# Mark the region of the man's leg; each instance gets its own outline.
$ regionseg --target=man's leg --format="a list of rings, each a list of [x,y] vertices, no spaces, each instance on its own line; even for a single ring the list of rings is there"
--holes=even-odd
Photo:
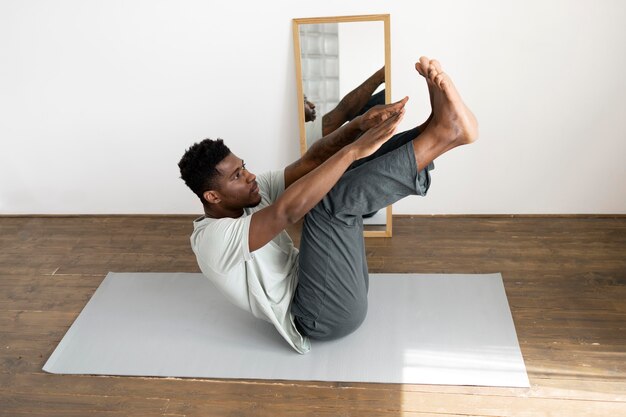
[[[349,170],[353,169],[396,149],[405,145],[418,137],[423,127],[423,125],[395,135],[373,154],[365,158],[356,161],[347,169]],[[430,178],[428,175],[428,171],[434,170],[434,163],[430,163],[426,168],[427,182],[430,183]],[[376,214],[378,210],[363,214],[363,218],[371,217]]]
[[[332,190],[305,217],[302,229],[299,260],[299,280],[292,306],[297,325],[304,334],[317,339],[330,339],[344,336],[355,330],[365,317],[367,309],[368,273],[364,243],[362,215],[378,210],[409,195],[425,195],[430,185],[430,176],[427,169],[418,171],[411,141],[403,146],[346,172]]]
[[[395,134],[391,139],[386,142],[373,154],[365,158],[360,159],[354,162],[347,170],[353,169],[359,166],[407,144],[417,138],[421,132],[422,127],[418,126],[410,130]]]
[[[317,339],[330,339],[343,336],[355,330],[365,318],[367,306],[368,274],[362,232],[362,215],[386,206],[408,195],[424,195],[430,184],[429,172],[421,167],[429,165],[439,155],[457,146],[473,141],[477,136],[477,126],[475,118],[463,103],[450,79],[442,72],[439,63],[422,58],[415,68],[427,79],[433,107],[433,116],[423,132],[407,143],[347,171],[331,191],[305,217],[302,234],[299,264],[299,280],[291,309],[297,325],[304,334]]]

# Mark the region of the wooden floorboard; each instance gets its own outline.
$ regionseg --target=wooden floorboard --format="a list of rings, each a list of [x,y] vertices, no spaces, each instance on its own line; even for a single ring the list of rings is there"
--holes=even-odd
[[[73,217],[0,217],[0,416],[417,416],[626,416],[626,217],[461,217],[395,217],[393,239],[371,238],[366,243],[370,272],[473,273],[501,272],[531,383],[531,389],[421,385],[240,380],[221,380],[53,375],[41,371],[42,366],[109,271],[156,271],[199,272],[189,242],[193,216],[81,216]],[[300,240],[297,225],[289,230],[296,243]]]

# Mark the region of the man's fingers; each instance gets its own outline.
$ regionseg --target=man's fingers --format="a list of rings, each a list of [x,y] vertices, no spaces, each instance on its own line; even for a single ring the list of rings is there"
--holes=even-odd
[[[406,95],[405,97],[397,102],[395,103],[400,103],[404,106],[409,99],[408,95],[407,97]]]
[[[403,108],[409,99],[409,98],[410,97],[406,96],[404,98],[396,102],[384,105],[379,105],[375,107],[378,110],[384,113],[387,112],[396,112]]]
[[[388,106],[386,110],[392,112],[397,112],[403,109],[408,100],[408,96],[405,96],[404,98]]]
[[[401,109],[400,111],[388,120],[389,124],[388,126],[393,130],[394,132],[403,118],[405,113],[405,109]]]
[[[396,108],[403,108],[410,97],[406,96],[404,98],[392,104],[393,107]]]
[[[394,131],[396,126],[402,119],[405,113],[404,107],[397,112],[391,115],[382,121],[374,128],[378,131],[383,131],[391,126],[395,126],[393,127]]]
[[[408,96],[396,102],[386,105],[381,109],[383,113],[394,113],[398,111],[403,108],[408,100]]]
[[[364,116],[364,121],[361,125],[361,129],[367,130],[379,126],[391,117],[401,111],[404,111],[404,107],[409,98],[407,96],[402,99],[394,103],[383,105],[378,105],[369,110]]]
[[[380,114],[379,112],[380,119],[379,123],[386,120],[391,115],[395,114],[404,109],[405,104],[408,100],[408,95],[402,99],[394,103],[387,105],[383,108],[382,108]]]

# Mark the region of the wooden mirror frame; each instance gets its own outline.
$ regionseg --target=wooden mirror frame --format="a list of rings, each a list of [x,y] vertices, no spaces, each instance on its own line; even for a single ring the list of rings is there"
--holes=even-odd
[[[390,14],[378,14],[374,15],[339,16],[327,17],[299,18],[294,19],[292,24],[294,45],[294,55],[296,70],[296,78],[298,99],[298,103],[303,103],[304,99],[304,95],[302,81],[302,70],[300,38],[300,25],[309,24],[339,23],[350,22],[372,22],[379,21],[383,22],[384,30],[385,84],[385,103],[391,103],[391,62],[390,39]],[[386,221],[385,230],[364,230],[364,237],[392,237],[392,204],[386,208]],[[304,106],[299,104],[298,108],[300,139],[300,151],[302,156],[307,151]]]

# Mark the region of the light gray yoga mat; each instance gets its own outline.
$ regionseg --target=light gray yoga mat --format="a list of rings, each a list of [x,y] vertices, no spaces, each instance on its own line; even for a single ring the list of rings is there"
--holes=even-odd
[[[182,273],[109,273],[42,369],[50,373],[225,378],[303,380],[361,382],[408,383],[528,387],[529,383],[500,274],[468,275],[372,274],[370,282],[369,311],[366,320],[356,332],[342,339],[329,342],[312,341],[312,350],[306,355],[297,354],[280,336],[271,325],[230,304],[202,274]]]

